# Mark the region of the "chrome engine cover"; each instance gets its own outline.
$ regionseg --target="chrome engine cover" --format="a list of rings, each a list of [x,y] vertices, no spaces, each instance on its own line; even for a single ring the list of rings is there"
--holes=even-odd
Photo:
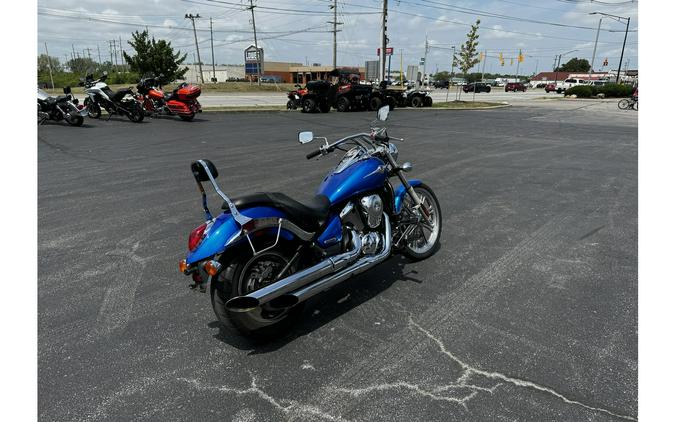
[[[379,247],[381,238],[380,234],[376,232],[369,232],[361,235],[362,249],[362,253],[367,255],[376,253]]]
[[[361,198],[360,203],[365,218],[369,227],[371,228],[375,228],[379,226],[381,222],[383,211],[383,203],[379,195],[375,194]]]

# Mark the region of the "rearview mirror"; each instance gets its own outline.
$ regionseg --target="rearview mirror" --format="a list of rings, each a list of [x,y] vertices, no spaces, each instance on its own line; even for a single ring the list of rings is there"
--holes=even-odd
[[[385,121],[387,120],[390,109],[389,105],[385,105],[387,106],[382,107],[378,110],[377,117],[378,120],[381,121]]]
[[[299,132],[298,136],[298,140],[301,144],[305,144],[310,142],[314,139],[313,132],[309,131],[304,131],[306,132]]]

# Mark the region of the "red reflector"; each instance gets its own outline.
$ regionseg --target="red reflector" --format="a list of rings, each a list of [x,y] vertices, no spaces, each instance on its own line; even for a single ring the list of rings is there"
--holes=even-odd
[[[196,228],[190,233],[188,241],[188,247],[189,251],[193,251],[200,243],[203,239],[205,230],[207,226],[207,223],[204,223]]]

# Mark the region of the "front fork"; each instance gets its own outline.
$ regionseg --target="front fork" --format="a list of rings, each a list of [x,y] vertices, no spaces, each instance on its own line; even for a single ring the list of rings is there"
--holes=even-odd
[[[421,200],[417,194],[407,180],[401,168],[399,168],[396,162],[393,157],[387,149],[385,149],[385,153],[391,165],[402,184],[405,188],[407,193],[411,198],[415,204],[414,208],[419,209],[426,223],[431,224],[431,215],[429,210],[425,204]]]

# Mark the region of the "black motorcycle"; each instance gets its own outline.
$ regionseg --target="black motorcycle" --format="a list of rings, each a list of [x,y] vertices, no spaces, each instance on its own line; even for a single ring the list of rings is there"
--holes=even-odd
[[[40,125],[47,120],[59,121],[64,120],[69,124],[75,126],[80,126],[84,123],[84,118],[87,114],[87,109],[78,107],[78,100],[74,98],[71,92],[71,88],[68,86],[63,89],[64,95],[54,97],[49,95],[44,91],[38,88],[38,120]]]
[[[88,110],[89,117],[98,119],[101,115],[102,108],[108,112],[110,118],[113,114],[126,115],[133,122],[141,122],[144,118],[144,113],[142,105],[136,98],[135,94],[131,88],[124,88],[120,89],[116,92],[112,91],[105,82],[107,78],[107,72],[103,72],[103,76],[95,80],[90,72],[81,83],[85,88],[86,97],[84,103]]]

